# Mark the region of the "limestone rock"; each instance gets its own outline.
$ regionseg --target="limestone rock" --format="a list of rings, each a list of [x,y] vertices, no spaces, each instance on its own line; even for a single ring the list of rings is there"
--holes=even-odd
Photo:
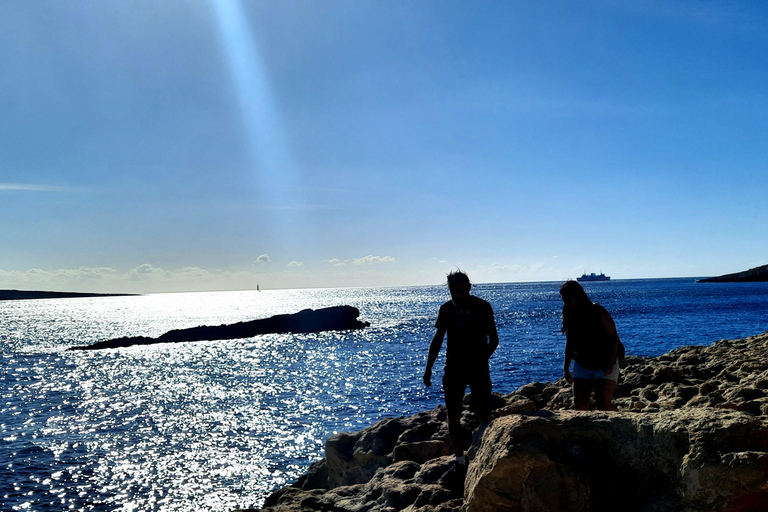
[[[277,491],[264,503],[264,512],[326,511],[423,512],[515,511],[534,512],[622,510],[644,512],[756,512],[768,509],[768,333],[740,340],[721,340],[707,347],[681,347],[656,358],[626,357],[622,364],[622,376],[614,397],[619,413],[572,412],[572,394],[566,381],[529,384],[510,394],[493,398],[496,420],[486,425],[466,409],[462,417],[470,465],[463,488],[452,488],[439,478],[451,464],[445,410],[443,406],[405,418],[388,418],[358,432],[336,434],[327,441],[325,460],[313,465],[307,475],[290,488]]]
[[[438,482],[440,476],[450,467],[452,457],[439,457],[422,465],[411,461],[401,461],[379,469],[367,483],[339,487],[326,491],[313,490],[307,491],[295,487],[283,489],[272,494],[266,501],[264,510],[272,512],[321,511],[350,512],[393,512],[398,511],[417,512],[458,512],[463,500]]]
[[[763,495],[768,487],[766,476],[768,457],[768,423],[747,414],[719,410],[711,411],[692,409],[649,415],[563,411],[524,416],[508,416],[493,422],[485,432],[477,455],[470,466],[465,486],[465,512],[516,511],[542,511],[621,510],[634,511],[667,510],[725,510],[735,499],[768,505]]]
[[[450,451],[447,434],[445,427],[446,415],[444,407],[439,407],[433,411],[420,413],[409,418],[388,418],[356,433],[341,433],[331,436],[326,443],[326,458],[328,470],[328,486],[331,488],[368,482],[379,468],[383,468],[396,461],[411,461],[422,463],[440,456],[447,455]]]

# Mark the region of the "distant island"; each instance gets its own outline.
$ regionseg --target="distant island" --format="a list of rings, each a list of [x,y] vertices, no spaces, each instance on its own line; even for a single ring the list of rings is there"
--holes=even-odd
[[[741,272],[723,275],[716,277],[712,277],[698,280],[697,282],[705,283],[724,282],[768,282],[768,265],[762,265],[764,266],[757,267]]]
[[[132,295],[130,294],[115,294],[93,293],[67,292],[41,291],[34,291],[14,290],[0,290],[0,300],[19,300],[42,299],[69,298],[94,297],[123,296]]]

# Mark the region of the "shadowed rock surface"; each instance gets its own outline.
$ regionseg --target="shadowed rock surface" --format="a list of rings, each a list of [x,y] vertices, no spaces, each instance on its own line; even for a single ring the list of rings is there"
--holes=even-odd
[[[768,265],[763,265],[765,266],[756,267],[746,271],[708,278],[698,280],[698,282],[706,283],[723,282],[761,282],[768,281]]]
[[[464,486],[452,487],[439,480],[451,463],[444,407],[402,418],[388,418],[358,432],[334,434],[326,443],[326,457],[313,465],[295,485],[274,492],[264,503],[264,512],[333,511],[408,512],[575,511],[700,512],[704,511],[755,512],[768,509],[768,333],[739,340],[721,340],[710,346],[681,347],[656,358],[628,357],[623,363],[623,377],[616,394],[617,413],[571,411],[572,394],[565,381],[529,384],[505,396],[496,395],[495,420],[486,425],[466,409],[462,417],[470,463]]]
[[[257,335],[272,333],[310,333],[334,330],[343,330],[358,329],[370,326],[368,322],[358,321],[359,310],[351,306],[336,306],[317,310],[307,309],[294,314],[277,315],[269,318],[216,326],[203,326],[169,331],[157,338],[143,337],[124,337],[95,343],[87,346],[71,347],[70,350],[91,350],[161,343],[170,343],[209,340],[223,340],[253,337]]]

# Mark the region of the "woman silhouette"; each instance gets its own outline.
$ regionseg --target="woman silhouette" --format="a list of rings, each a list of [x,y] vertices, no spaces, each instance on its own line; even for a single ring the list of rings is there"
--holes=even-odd
[[[569,279],[560,288],[560,294],[564,304],[563,308],[562,329],[566,336],[566,342],[564,366],[564,377],[573,387],[574,406],[575,410],[589,410],[591,392],[594,390],[597,409],[605,411],[617,410],[612,403],[612,399],[619,375],[619,366],[617,355],[620,343],[615,324],[609,313],[600,305],[592,302],[578,282]],[[573,360],[574,366],[572,374],[569,368]]]

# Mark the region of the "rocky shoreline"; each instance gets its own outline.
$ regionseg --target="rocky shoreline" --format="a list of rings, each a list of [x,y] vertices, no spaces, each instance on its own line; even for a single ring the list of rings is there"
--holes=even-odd
[[[327,511],[372,512],[600,511],[605,510],[694,512],[709,511],[744,512],[768,510],[768,333],[739,340],[721,340],[709,346],[681,347],[656,358],[627,357],[622,364],[622,377],[614,399],[619,413],[579,412],[571,410],[571,391],[565,381],[527,384],[509,395],[495,395],[495,420],[485,425],[465,408],[463,419],[471,461],[464,485],[452,486],[439,479],[451,464],[444,407],[402,418],[388,418],[356,433],[338,433],[326,441],[326,457],[313,465],[295,485],[274,492],[264,503],[263,512]]]

